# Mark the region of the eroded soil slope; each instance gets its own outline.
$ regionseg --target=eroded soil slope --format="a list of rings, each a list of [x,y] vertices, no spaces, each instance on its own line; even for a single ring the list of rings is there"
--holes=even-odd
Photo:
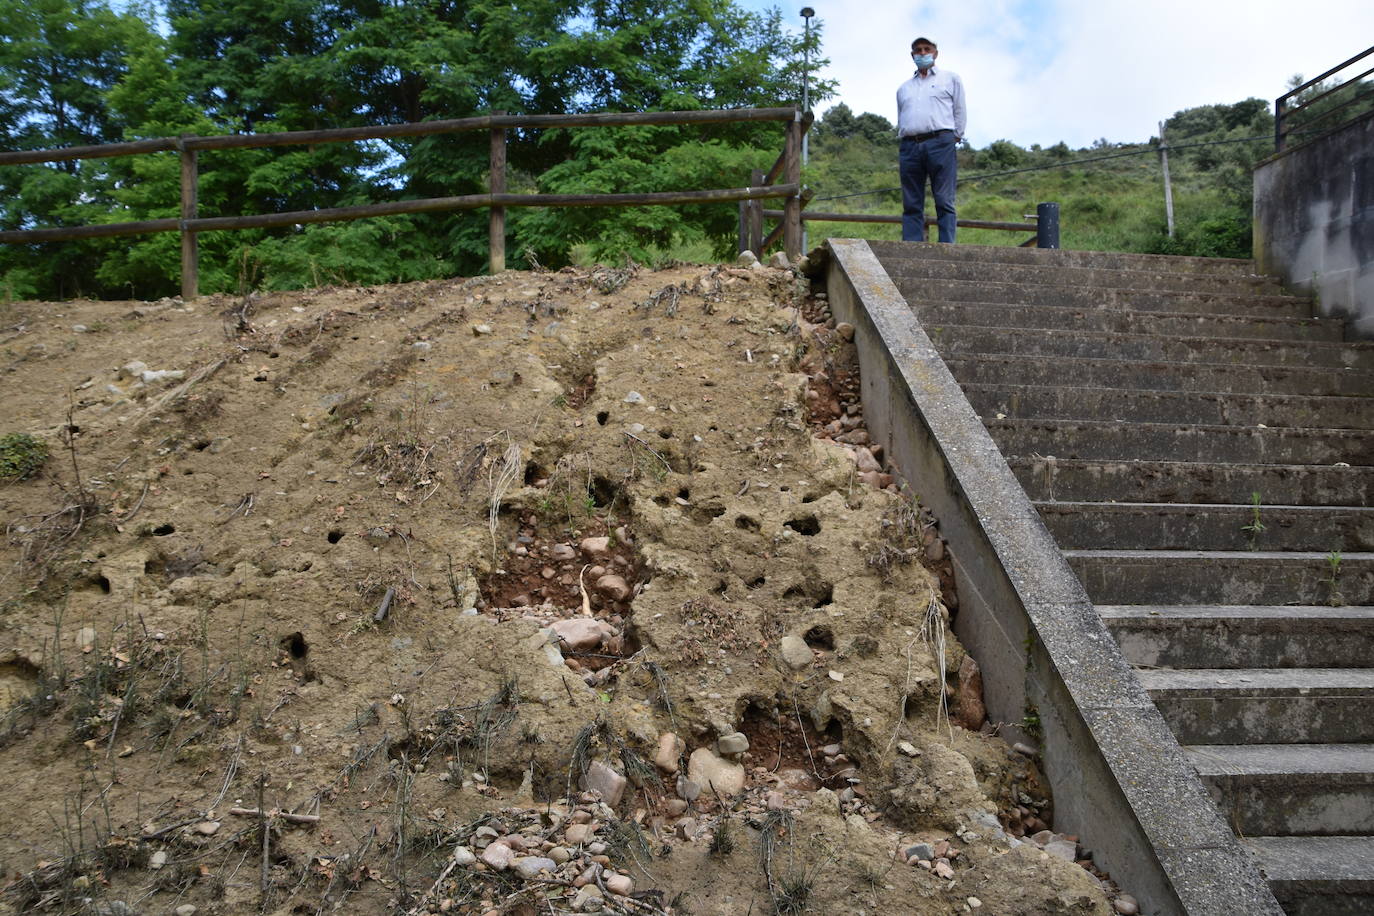
[[[624,268],[161,303],[22,303],[1,309],[5,396],[1,431],[38,434],[53,453],[34,477],[0,484],[4,522],[0,761],[11,803],[0,809],[4,905],[16,911],[131,913],[769,913],[1110,913],[1106,885],[1071,860],[1085,853],[1044,833],[1052,812],[1029,759],[980,726],[977,677],[948,629],[951,595],[934,522],[902,493],[864,432],[851,344],[790,270],[681,267],[658,271]]]

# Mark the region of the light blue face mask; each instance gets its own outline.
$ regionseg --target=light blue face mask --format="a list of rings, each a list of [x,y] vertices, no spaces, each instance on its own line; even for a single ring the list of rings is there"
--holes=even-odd
[[[912,59],[918,69],[928,69],[934,64],[935,60],[934,55],[919,55],[912,53]]]

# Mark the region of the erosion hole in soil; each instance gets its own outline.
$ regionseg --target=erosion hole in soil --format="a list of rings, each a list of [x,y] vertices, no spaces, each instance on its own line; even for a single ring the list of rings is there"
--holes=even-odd
[[[735,527],[739,529],[757,533],[761,532],[761,525],[757,520],[745,515],[738,515],[735,521]]]
[[[108,578],[103,575],[96,575],[91,581],[93,585],[97,587],[103,594],[110,594],[112,590],[111,584]]]
[[[310,650],[308,644],[300,630],[283,637],[280,643],[283,649],[294,659],[304,659]]]
[[[800,603],[808,603],[813,610],[825,607],[833,603],[833,585],[828,582],[817,580],[791,586],[784,591],[782,597],[786,601],[792,601]]]
[[[762,587],[766,584],[766,576],[760,575],[746,581],[746,587],[751,590],[755,590]]]
[[[658,433],[659,437],[666,440],[672,438],[673,434],[672,430],[667,428],[661,429]]]
[[[815,650],[833,651],[835,646],[833,630],[829,626],[819,625],[807,630],[802,637],[809,647]]]
[[[691,516],[694,522],[704,525],[721,516],[726,512],[726,508],[722,505],[697,505],[692,507]]]
[[[212,440],[207,438],[198,440],[193,444],[193,448],[197,451],[203,451],[211,445]]]
[[[598,411],[596,415],[596,420],[598,425],[605,426],[609,419],[609,411]]]
[[[524,484],[528,486],[533,484],[537,481],[547,479],[548,475],[544,468],[536,462],[531,461],[526,464],[524,474]]]
[[[594,508],[599,509],[609,508],[616,500],[620,494],[620,488],[616,483],[604,477],[597,476],[593,478],[590,493],[594,504]]]
[[[812,515],[786,521],[784,526],[804,536],[813,536],[819,533],[821,529],[819,519],[813,515]]]
[[[344,536],[344,531],[337,529],[335,529],[328,532],[327,537],[328,544],[337,544]]]
[[[164,523],[164,524],[154,527],[151,532],[153,536],[167,536],[173,534],[176,530],[174,525],[170,523]]]
[[[832,720],[824,731],[818,731],[808,715],[799,715],[789,699],[780,696],[772,703],[756,698],[750,698],[741,718],[739,729],[749,740],[750,748],[748,753],[756,764],[777,771],[790,771],[790,779],[807,779],[805,788],[812,790],[821,787],[825,778],[824,771],[818,771],[821,761],[820,748],[834,744],[843,744],[843,729],[838,721]]]

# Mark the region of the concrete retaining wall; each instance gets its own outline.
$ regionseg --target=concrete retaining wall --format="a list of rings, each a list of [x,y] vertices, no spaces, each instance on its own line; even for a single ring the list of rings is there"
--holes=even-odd
[[[1320,315],[1347,317],[1354,337],[1374,338],[1374,112],[1308,144],[1277,155],[1259,164],[1254,171],[1254,255],[1260,272],[1279,275],[1291,289],[1316,296]]]
[[[1153,914],[1278,914],[1282,913],[1249,856],[1241,848],[1109,633],[1009,468],[914,315],[865,242],[832,239],[826,270],[831,308],[837,319],[854,324],[862,375],[864,412],[873,441],[883,443],[922,503],[934,510],[951,550],[960,599],[955,632],[983,668],[986,704],[993,720],[1036,728],[1043,751],[1043,767],[1055,796],[1055,830],[1076,834],[1120,885]]]

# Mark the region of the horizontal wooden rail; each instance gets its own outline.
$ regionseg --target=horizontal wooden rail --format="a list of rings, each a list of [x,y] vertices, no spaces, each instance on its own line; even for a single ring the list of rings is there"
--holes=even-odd
[[[177,150],[179,141],[175,138],[155,138],[140,141],[51,149],[0,152],[0,165],[13,165],[86,159],[113,158],[147,153]]]
[[[806,211],[801,214],[802,221],[816,221],[901,224],[902,219],[901,215],[872,214],[850,214]],[[1018,231],[1037,228],[1034,222],[1023,223],[975,220],[957,220],[958,228],[1005,230]],[[763,215],[767,218],[781,218],[785,212],[780,210],[764,210]],[[927,217],[925,221],[928,226],[936,224],[935,218]]]
[[[96,158],[107,158],[178,149],[195,150],[238,149],[419,136],[500,128],[559,128],[563,127],[698,124],[795,120],[797,112],[792,108],[746,108],[690,111],[490,116],[385,125],[286,132],[149,139],[135,142],[41,150],[0,152],[0,165],[11,165]]]
[[[160,220],[35,230],[0,231],[0,242],[31,243],[118,236],[169,231],[199,232],[272,227],[348,220],[385,215],[477,209],[483,207],[577,207],[697,204],[786,197],[797,194],[800,188],[795,184],[733,189],[615,194],[483,194],[399,201],[349,207],[242,216]]]
[[[26,230],[14,230],[0,231],[0,242],[17,244],[127,236],[168,231],[179,231],[181,222],[176,217],[144,221]]]
[[[159,138],[96,146],[0,152],[0,166],[116,157],[175,150],[180,156],[180,217],[108,224],[0,231],[0,243],[28,244],[178,231],[181,235],[182,296],[189,300],[199,295],[198,234],[203,232],[288,226],[390,215],[489,208],[490,266],[493,274],[505,269],[505,210],[510,207],[592,207],[694,205],[746,201],[757,215],[763,199],[783,198],[787,205],[775,237],[782,233],[789,255],[798,256],[801,243],[800,141],[815,117],[788,107],[685,111],[528,115],[508,115],[500,111],[484,116],[434,121],[275,133]],[[202,150],[246,149],[432,135],[467,131],[486,131],[490,149],[489,193],[257,215],[198,217],[198,153]],[[785,150],[766,178],[756,170],[750,187],[686,191],[598,194],[505,194],[507,129],[527,129],[740,123],[745,122],[786,122]]]

